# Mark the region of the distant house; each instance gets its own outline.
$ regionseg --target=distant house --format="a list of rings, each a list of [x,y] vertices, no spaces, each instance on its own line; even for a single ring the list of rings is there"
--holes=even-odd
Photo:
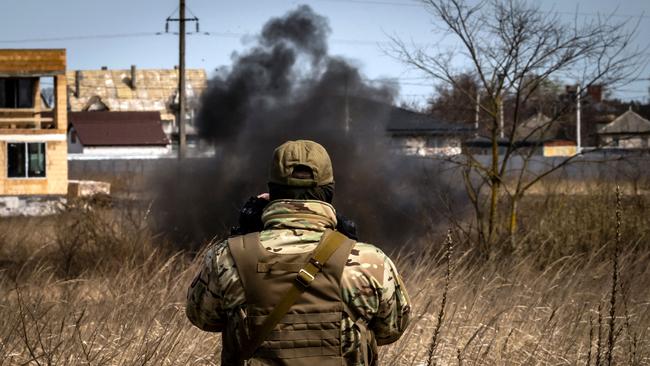
[[[69,112],[68,117],[70,126],[68,130],[68,151],[73,158],[79,154],[96,158],[125,157],[153,157],[168,154],[170,150],[170,143],[163,130],[159,112],[115,112],[103,111],[87,112]]]
[[[387,131],[392,137],[396,148],[407,155],[424,156],[451,156],[460,154],[462,150],[461,146],[463,141],[471,136],[475,131],[474,127],[467,124],[457,123],[449,123],[438,120],[432,116],[396,107],[392,107],[389,118],[387,127]]]
[[[342,138],[348,135],[357,135],[361,139],[370,135],[387,137],[386,141],[394,153],[424,157],[433,156],[458,154],[460,150],[460,141],[473,133],[473,128],[466,125],[441,122],[428,115],[412,111],[392,105],[388,98],[384,100],[353,96],[331,95],[322,95],[322,98],[314,98],[305,103],[298,103],[290,109],[300,115],[312,115],[316,118],[326,118],[328,128],[340,132]],[[281,119],[288,119],[293,118],[290,113],[282,113]],[[278,115],[270,115],[269,119],[278,118]],[[263,133],[264,129],[260,129],[257,133]]]
[[[66,51],[62,49],[0,49],[0,196],[62,196],[67,194],[68,180],[66,138],[67,121],[66,102]],[[54,104],[51,110],[42,100],[40,88],[41,80],[52,82],[54,86]]]
[[[483,136],[475,136],[467,139],[462,142],[462,150],[463,152],[475,155],[492,155],[492,141],[490,138]],[[509,145],[509,141],[504,138],[497,138],[497,148],[498,154],[503,154],[507,149]]]
[[[67,78],[69,89],[69,106],[71,112],[92,111],[135,112],[159,112],[163,130],[171,141],[178,133],[177,115],[178,111],[178,69],[138,69],[133,65],[129,70],[110,70],[103,68],[99,70],[84,70],[68,71]],[[199,98],[207,86],[207,78],[205,70],[199,69],[187,69],[186,74],[186,91],[188,106],[186,115],[188,140],[196,136],[196,129],[192,123],[195,112],[198,106]]]
[[[554,120],[542,113],[538,113],[525,120],[519,125],[515,135],[515,140],[516,144],[525,149],[535,149],[535,153],[541,154],[548,157],[567,156],[574,156],[577,152],[577,146],[575,141],[569,140],[563,130],[564,127],[562,121]]]
[[[598,133],[601,145],[608,148],[637,149],[648,149],[650,146],[650,122],[633,111],[628,110],[611,122],[599,128]]]
[[[537,113],[519,123],[515,132],[513,141],[511,142],[507,136],[497,138],[497,149],[499,154],[504,154],[512,143],[512,146],[520,152],[532,152],[535,154],[547,156],[568,156],[575,155],[577,149],[575,142],[568,140],[565,135],[563,123],[557,120],[553,120],[549,117],[541,113]],[[463,148],[474,154],[481,155],[488,155],[492,154],[492,140],[484,136],[477,136],[467,140],[463,144]]]
[[[561,121],[553,120],[549,117],[541,113],[538,113],[521,122],[517,128],[515,135],[515,140],[521,142],[525,141],[531,144],[542,144],[546,142],[563,138]]]

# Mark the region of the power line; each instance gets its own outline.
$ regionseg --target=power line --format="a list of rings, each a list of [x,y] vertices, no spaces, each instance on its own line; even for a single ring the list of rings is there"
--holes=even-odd
[[[42,42],[58,41],[81,40],[107,39],[122,38],[148,37],[153,36],[160,35],[163,33],[157,32],[137,32],[133,33],[104,34],[90,35],[85,35],[63,36],[59,37],[37,38],[30,38],[10,40],[0,40],[0,43],[19,43]]]
[[[322,2],[345,3],[347,4],[352,3],[368,5],[404,6],[405,7],[423,7],[422,3],[418,1],[410,1],[402,2],[378,0],[316,0]],[[614,17],[635,18],[650,19],[650,15],[640,14],[636,15],[632,14],[620,14],[612,13],[614,14],[600,13],[579,12],[559,11],[540,11],[541,13],[550,14],[576,15],[580,16],[603,17],[613,16]]]
[[[390,45],[391,43],[386,41],[372,40],[349,39],[339,38],[334,38],[329,41],[332,43],[346,44],[357,45],[370,45],[374,46],[381,45]],[[255,33],[223,32],[219,31],[217,32],[212,31],[208,31],[202,34],[209,36],[231,38],[253,37],[258,35]]]
[[[108,34],[84,35],[75,35],[41,38],[30,38],[7,40],[0,40],[0,43],[21,43],[82,40],[107,39],[126,38],[145,37],[171,35],[178,35],[178,33],[166,31],[167,32],[141,32]],[[392,42],[384,40],[352,39],[346,38],[331,38],[330,43],[358,45],[380,46],[392,45]],[[251,33],[215,31],[206,31],[204,32],[187,32],[188,35],[199,35],[216,37],[231,38],[253,37],[258,35],[255,33]],[[446,46],[446,48],[451,49],[462,44],[442,43],[437,43],[415,42],[412,46],[420,46],[431,45]],[[191,17],[190,21],[195,21],[199,19]],[[650,52],[642,54],[650,56]],[[171,18],[167,21],[177,21]],[[366,0],[357,0],[361,2]]]
[[[170,35],[178,35],[178,32],[136,32],[132,33],[105,34],[89,35],[77,35],[42,38],[29,38],[9,40],[0,40],[0,44],[9,44],[26,43],[43,42],[88,40],[103,39],[114,39],[127,38],[148,37]],[[340,44],[378,46],[388,46],[393,44],[391,42],[383,40],[372,40],[333,38],[329,43]],[[254,33],[249,33],[214,31],[208,31],[206,32],[187,32],[186,35],[197,35],[227,38],[233,38],[252,37],[257,35]],[[420,46],[433,45],[445,46],[446,49],[454,49],[458,45],[435,43],[416,42],[412,45],[416,47]],[[650,57],[650,51],[642,54]]]
[[[395,6],[416,7],[420,7],[423,5],[414,1],[404,2],[387,1],[379,0],[317,0],[323,2],[347,3],[353,3],[373,5],[384,5]]]
[[[610,89],[610,91],[617,92],[617,93],[636,94],[649,94],[650,92],[649,90],[642,90],[624,89]]]
[[[77,35],[54,37],[16,39],[10,40],[0,40],[0,43],[23,43],[42,42],[65,41],[87,40],[104,39],[132,38],[139,37],[147,37],[167,35],[178,35],[178,32],[137,32],[133,33],[106,34],[88,35]],[[253,33],[221,32],[210,32],[187,32],[188,35],[198,35],[228,38],[239,38],[253,36],[257,35]],[[388,45],[391,43],[386,41],[372,40],[344,39],[332,39],[331,42],[334,43],[358,45],[370,45],[374,46],[383,45]]]
[[[163,32],[137,32],[133,33],[102,34],[94,35],[80,35],[42,38],[30,38],[10,40],[0,40],[0,43],[18,43],[81,40],[127,38],[156,36],[162,35]],[[388,5],[407,6],[411,7],[415,6],[420,7],[422,5],[415,1],[405,2],[401,2],[377,0],[319,0],[317,1],[344,3],[355,3],[373,5]],[[650,19],[650,15],[614,14],[607,15],[595,13],[548,11],[542,13],[588,16],[612,16],[630,18],[637,18]],[[331,39],[333,43],[360,45],[387,45],[391,44],[390,42],[375,40],[341,39]],[[220,37],[237,38],[255,35],[250,33],[222,32],[202,32],[196,32],[192,33],[188,32],[187,34],[195,34]]]

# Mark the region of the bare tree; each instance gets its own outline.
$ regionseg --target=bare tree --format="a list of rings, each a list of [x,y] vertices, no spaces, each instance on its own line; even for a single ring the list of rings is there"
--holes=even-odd
[[[393,39],[396,56],[438,82],[446,84],[461,92],[464,103],[475,104],[478,91],[465,87],[467,74],[476,75],[481,95],[479,106],[483,117],[481,130],[486,131],[491,153],[488,159],[481,159],[468,150],[457,163],[463,166],[466,190],[475,210],[479,243],[486,249],[495,242],[500,224],[505,224],[511,237],[515,234],[517,225],[517,204],[527,191],[543,178],[569,163],[579,155],[571,156],[532,173],[528,166],[542,142],[533,137],[557,125],[562,116],[573,110],[567,105],[553,112],[545,123],[524,130],[521,125],[525,117],[524,108],[550,80],[565,80],[579,83],[585,91],[591,84],[617,85],[636,76],[641,69],[642,51],[631,47],[638,24],[630,24],[629,20],[617,21],[614,14],[580,21],[577,15],[572,23],[565,22],[557,13],[543,11],[535,2],[519,0],[485,0],[473,5],[464,0],[421,0],[422,4],[442,25],[440,31],[458,41],[460,45],[456,50],[428,49],[409,44],[397,38]],[[498,209],[502,200],[506,200],[509,214],[501,219]],[[518,167],[511,167],[512,160],[517,157]],[[505,99],[509,101],[509,108],[503,108]],[[503,119],[510,121],[507,126],[502,123]]]
[[[473,103],[467,103],[465,94],[477,95],[479,92],[479,82],[475,74],[463,73],[455,77],[457,86],[443,83],[435,86],[435,94],[427,100],[428,108],[428,113],[437,118],[448,122],[465,123],[474,122],[475,111],[475,107]]]

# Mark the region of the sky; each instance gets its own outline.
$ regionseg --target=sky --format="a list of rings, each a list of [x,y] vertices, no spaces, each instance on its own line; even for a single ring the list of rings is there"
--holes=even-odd
[[[441,38],[432,17],[416,0],[257,0],[187,0],[188,15],[199,17],[200,33],[187,35],[186,66],[192,68],[203,68],[210,73],[220,67],[230,65],[233,53],[241,52],[254,43],[254,37],[268,19],[282,15],[301,4],[308,4],[318,13],[328,18],[331,30],[330,41],[330,54],[344,57],[352,62],[370,79],[388,79],[399,84],[400,101],[422,104],[432,94],[434,82],[397,59],[391,51],[390,37],[396,37],[417,44],[428,44]],[[132,64],[140,68],[172,68],[178,64],[178,47],[177,24],[170,24],[170,33],[165,33],[165,18],[177,16],[178,0],[114,0],[108,1],[86,0],[0,0],[0,48],[67,48],[68,69],[99,69],[102,65],[112,69],[128,69]],[[576,17],[586,19],[615,12],[616,18],[632,24],[639,23],[635,44],[650,58],[650,0],[607,1],[603,0],[578,1],[574,0],[537,0],[544,10],[557,11],[570,22]],[[612,96],[628,100],[648,101],[650,97],[650,65],[646,65],[638,80],[611,90]],[[188,32],[194,30],[193,24],[188,24]]]

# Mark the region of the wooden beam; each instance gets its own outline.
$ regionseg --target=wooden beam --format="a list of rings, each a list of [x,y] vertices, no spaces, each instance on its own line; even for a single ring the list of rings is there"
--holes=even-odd
[[[33,118],[27,117],[0,117],[0,123],[31,123],[38,124],[39,120],[43,122],[53,122],[53,118],[49,117],[43,117],[36,119],[38,118],[32,117]]]
[[[35,108],[0,108],[0,114],[8,113],[9,114],[19,114],[23,113],[27,114],[31,113],[32,114],[40,114],[53,111],[53,108],[49,108],[38,110]]]
[[[40,79],[36,77],[33,87],[33,102],[35,126],[39,129],[42,128],[41,125],[42,118],[41,117],[41,110],[40,87]]]
[[[0,75],[23,76],[33,74],[39,75],[44,74],[61,73],[65,73],[66,67],[66,53],[64,49],[0,49]]]

